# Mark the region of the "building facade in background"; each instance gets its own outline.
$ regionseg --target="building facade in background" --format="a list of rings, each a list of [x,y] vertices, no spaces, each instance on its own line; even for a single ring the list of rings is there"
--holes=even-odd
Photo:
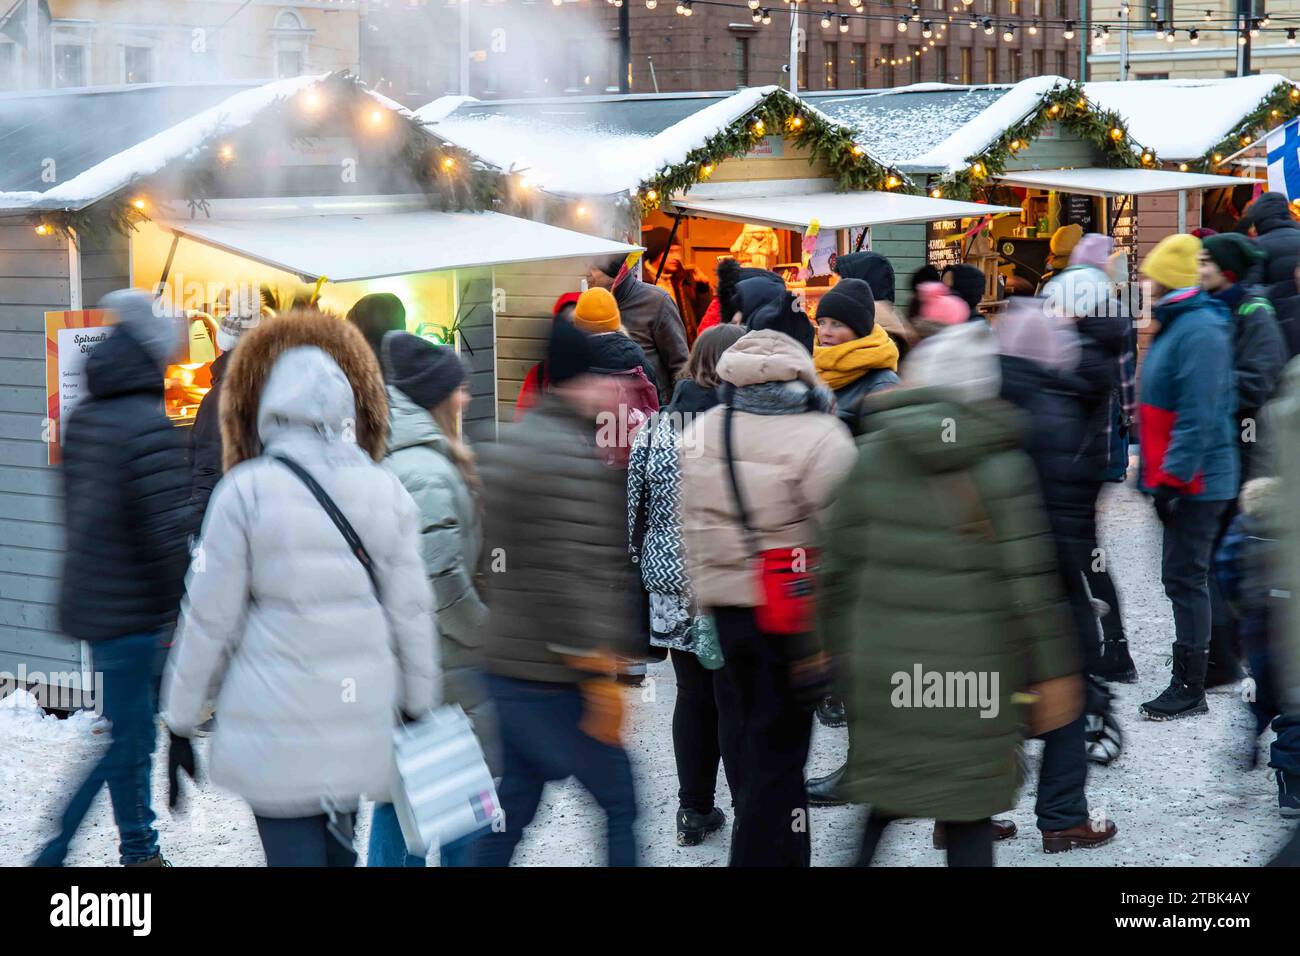
[[[47,0],[41,0],[34,11],[27,9],[32,0],[0,1],[0,90],[55,88],[161,82],[255,80],[359,68],[360,3],[355,0],[249,0]]]
[[[446,93],[464,92],[483,99],[617,92],[619,86],[618,8],[602,0],[475,0],[466,7],[446,0],[393,0],[392,4],[368,6],[363,15],[361,53],[363,79],[407,105],[421,104]],[[868,2],[858,9],[841,2],[800,5],[801,49],[797,77],[800,88],[815,90],[884,87],[920,82],[1007,83],[1042,73],[1078,77],[1083,32],[1066,37],[1065,21],[1077,18],[1079,0],[918,0],[914,16],[910,3]],[[790,5],[766,0],[771,23],[754,22],[762,13],[737,0],[734,6],[695,6],[690,17],[676,13],[677,0],[627,0],[631,42],[630,88],[634,92],[710,91],[765,84],[787,85],[790,48]],[[462,45],[468,50],[466,75],[460,70]],[[1015,26],[1010,42],[1003,38],[1007,24]]]
[[[1300,80],[1300,46],[1295,38],[1300,27],[1300,0],[1181,0],[1134,0],[1126,5],[1133,26],[1128,45],[1128,79],[1220,78],[1239,75],[1243,15],[1246,21],[1245,37],[1249,40],[1249,73],[1277,73]],[[1124,21],[1125,0],[1099,0],[1089,7],[1095,34],[1105,24],[1111,31],[1090,44],[1089,77],[1096,80],[1119,80],[1125,56],[1119,26]],[[1257,35],[1250,34],[1252,25],[1257,27]]]

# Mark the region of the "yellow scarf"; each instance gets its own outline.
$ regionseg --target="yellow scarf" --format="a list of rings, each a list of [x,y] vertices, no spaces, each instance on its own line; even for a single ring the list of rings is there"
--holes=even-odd
[[[870,334],[835,346],[814,347],[814,361],[818,374],[828,387],[836,391],[850,384],[872,369],[886,368],[896,371],[898,363],[898,348],[881,325],[876,324]]]

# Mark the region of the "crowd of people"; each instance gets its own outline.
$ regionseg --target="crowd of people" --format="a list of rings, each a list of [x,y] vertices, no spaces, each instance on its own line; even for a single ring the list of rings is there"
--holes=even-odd
[[[1087,772],[1120,756],[1125,736],[1108,685],[1137,681],[1120,602],[1096,529],[1103,486],[1127,479],[1135,445],[1138,483],[1162,524],[1161,579],[1174,613],[1169,686],[1131,717],[1170,721],[1207,712],[1206,690],[1251,678],[1257,734],[1271,726],[1280,813],[1300,818],[1300,644],[1286,604],[1300,565],[1300,511],[1288,503],[1300,475],[1300,371],[1300,229],[1282,196],[1261,195],[1232,234],[1169,235],[1141,261],[1146,306],[1133,311],[1126,260],[1105,234],[1083,235],[1035,294],[1012,298],[986,318],[984,273],[969,265],[917,270],[898,309],[894,266],[874,250],[843,255],[812,319],[778,274],[723,260],[711,300],[678,256],[666,287],[644,279],[634,259],[591,262],[584,288],[557,299],[545,358],[529,371],[500,439],[471,448],[460,433],[469,373],[456,351],[408,333],[402,301],[387,293],[362,298],[342,321],[307,304],[267,319],[229,318],[190,448],[160,407],[166,368],[182,345],[178,323],[139,290],[106,297],[119,322],[87,362],[88,398],[74,410],[63,437],[68,564],[59,608],[65,633],[93,643],[112,741],[74,793],[37,865],[59,865],[100,787],[108,785],[124,866],[164,866],[149,796],[159,706],[166,725],[169,796],[175,806],[198,773],[193,737],[211,734],[206,777],[250,804],[269,865],[353,866],[356,813],[370,802],[369,866],[426,866],[407,849],[392,794],[393,727],[449,702],[468,714],[497,784],[499,815],[480,835],[438,848],[441,866],[508,865],[550,782],[574,777],[604,810],[609,864],[636,864],[637,789],[624,742],[624,693],[652,661],[669,659],[676,681],[671,744],[678,775],[677,843],[694,847],[729,824],[731,865],[810,865],[809,805],[868,805],[858,863],[867,866],[890,822],[927,818],[951,865],[992,865],[994,841],[1011,838],[1026,738],[1042,740],[1035,812],[1045,853],[1121,839],[1116,822],[1089,814]],[[814,721],[848,728],[848,753],[834,774],[804,779]],[[717,798],[720,768],[732,800]]]

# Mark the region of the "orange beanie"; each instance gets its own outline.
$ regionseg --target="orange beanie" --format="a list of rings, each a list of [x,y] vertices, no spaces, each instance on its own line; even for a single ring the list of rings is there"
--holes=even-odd
[[[606,288],[590,288],[579,297],[574,314],[574,323],[581,330],[590,334],[617,332],[621,327],[619,308],[614,297]]]

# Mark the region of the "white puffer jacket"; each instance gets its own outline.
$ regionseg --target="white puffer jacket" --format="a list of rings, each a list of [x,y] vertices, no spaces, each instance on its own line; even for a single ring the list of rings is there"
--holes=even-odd
[[[356,418],[353,391],[341,368],[321,349],[297,346],[280,355],[269,374],[258,407],[257,426],[264,454],[236,465],[216,486],[207,513],[200,547],[191,566],[176,647],[169,661],[164,697],[165,716],[175,733],[189,735],[214,699],[220,723],[211,743],[211,781],[241,795],[260,816],[289,817],[321,813],[322,799],[341,807],[353,806],[362,794],[385,796],[391,767],[391,733],[398,708],[414,714],[436,704],[439,686],[437,633],[428,578],[420,553],[418,509],[395,476],[372,461],[350,436]],[[291,457],[314,476],[354,527],[375,563],[382,598],[377,600],[365,570],[307,487],[271,454]]]

